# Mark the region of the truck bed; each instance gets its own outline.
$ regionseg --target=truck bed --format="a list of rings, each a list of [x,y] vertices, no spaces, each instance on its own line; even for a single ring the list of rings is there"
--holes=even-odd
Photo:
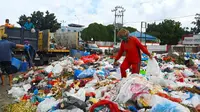
[[[29,41],[31,45],[32,45],[35,50],[38,50],[38,31],[37,31],[34,33],[33,34],[30,30],[26,30],[21,28],[9,28],[1,27],[0,30],[0,35],[4,34],[4,33],[8,35],[8,40],[17,44],[24,44],[24,41]]]

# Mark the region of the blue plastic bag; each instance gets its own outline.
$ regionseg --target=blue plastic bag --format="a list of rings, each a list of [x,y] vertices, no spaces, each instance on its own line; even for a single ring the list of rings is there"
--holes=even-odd
[[[75,70],[74,71],[74,78],[75,80],[78,79],[79,74],[83,72],[82,71],[77,69]]]
[[[95,72],[96,71],[90,68],[88,69],[87,69],[80,73],[77,77],[80,79],[85,78],[92,77]]]
[[[156,104],[158,105],[153,106],[150,112],[189,112],[189,110],[181,105],[177,103],[169,101],[165,101],[167,102],[163,102]]]

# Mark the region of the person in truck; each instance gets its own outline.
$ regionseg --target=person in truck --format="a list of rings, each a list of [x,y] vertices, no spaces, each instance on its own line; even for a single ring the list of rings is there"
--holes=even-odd
[[[118,33],[117,36],[122,40],[121,44],[120,49],[116,57],[115,58],[114,65],[117,65],[117,61],[120,59],[124,52],[126,53],[125,58],[123,62],[120,67],[121,73],[122,78],[127,77],[126,72],[127,69],[131,67],[132,67],[132,73],[139,73],[140,71],[141,55],[140,49],[143,53],[144,53],[149,56],[150,59],[152,59],[152,57],[151,55],[145,46],[143,45],[142,44],[137,38],[138,37],[130,36],[129,35],[129,31],[125,29],[121,29]]]
[[[9,83],[11,87],[12,83],[12,76],[13,72],[16,72],[14,71],[13,71],[11,67],[12,65],[11,66],[12,54],[12,49],[15,48],[19,48],[27,50],[29,50],[29,46],[26,45],[16,44],[7,40],[6,40],[8,36],[6,35],[8,34],[3,34],[0,41],[0,64],[1,74],[0,72],[1,77],[2,85],[4,85],[4,76],[6,73],[9,77]]]
[[[14,26],[15,25],[11,25],[9,22],[9,19],[6,19],[5,22],[5,27],[8,28],[13,28]]]
[[[24,27],[27,31],[28,30],[34,29],[34,27],[33,23],[32,23],[30,18],[28,18],[26,24],[25,22]]]

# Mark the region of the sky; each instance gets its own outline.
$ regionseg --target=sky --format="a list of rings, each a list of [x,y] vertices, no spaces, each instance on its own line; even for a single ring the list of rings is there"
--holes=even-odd
[[[148,24],[154,22],[158,23],[165,19],[173,18],[177,21],[181,22],[183,27],[192,27],[191,23],[194,19],[194,15],[197,13],[200,13],[200,9],[199,4],[200,4],[200,0],[0,0],[2,4],[10,4],[8,5],[1,5],[0,16],[0,25],[4,24],[6,18],[10,19],[10,23],[18,26],[17,22],[20,15],[24,14],[29,15],[34,11],[44,11],[48,10],[53,13],[57,16],[58,22],[64,21],[61,25],[66,25],[72,23],[84,25],[87,27],[90,23],[97,22],[106,25],[113,24],[114,20],[114,13],[110,11],[116,7],[114,6],[123,6],[126,10],[124,13],[124,26],[130,26],[136,28],[140,31],[140,21],[147,21]],[[119,17],[116,21],[122,21]]]

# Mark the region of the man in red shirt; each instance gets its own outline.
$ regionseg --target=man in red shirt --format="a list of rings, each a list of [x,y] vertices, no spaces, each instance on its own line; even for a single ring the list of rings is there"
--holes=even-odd
[[[116,56],[114,64],[116,65],[118,60],[119,60],[125,51],[126,55],[124,60],[120,67],[121,71],[121,75],[122,77],[126,77],[126,70],[132,66],[132,73],[139,73],[140,71],[141,55],[140,50],[144,53],[148,55],[151,60],[152,58],[152,57],[150,53],[148,52],[147,48],[143,45],[142,44],[136,37],[130,36],[129,35],[129,31],[125,29],[121,29],[118,33],[117,36],[122,40],[121,44],[120,49],[117,56]]]

